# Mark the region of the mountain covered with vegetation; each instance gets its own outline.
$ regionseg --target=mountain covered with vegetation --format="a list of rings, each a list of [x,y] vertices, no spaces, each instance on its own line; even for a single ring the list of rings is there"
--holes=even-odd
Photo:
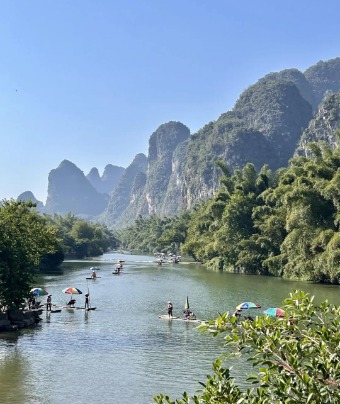
[[[271,171],[266,164],[258,172],[253,163],[248,163],[241,169],[235,169],[233,174],[223,162],[218,163],[220,171],[220,187],[213,197],[201,203],[191,210],[170,218],[160,218],[154,215],[144,218],[138,218],[134,224],[121,231],[119,237],[126,249],[142,249],[148,253],[157,251],[186,254],[216,270],[277,276],[293,279],[298,279],[336,284],[340,282],[340,130],[334,134],[339,145],[333,150],[323,142],[308,144],[309,156],[298,156],[292,159],[289,167]]]
[[[135,202],[128,206],[123,215],[108,225],[121,227],[132,222],[140,215],[174,216],[185,210],[193,208],[198,202],[213,197],[219,188],[219,179],[220,171],[215,162],[223,161],[232,173],[236,168],[242,168],[248,163],[252,163],[258,172],[265,163],[272,171],[282,167],[287,167],[289,160],[308,137],[314,141],[321,139],[331,146],[335,146],[332,131],[337,128],[336,122],[338,118],[334,111],[337,97],[336,92],[340,90],[340,57],[326,62],[320,62],[303,72],[296,69],[289,69],[267,75],[242,93],[231,111],[223,113],[218,119],[207,124],[196,133],[190,135],[173,149],[167,145],[174,135],[171,128],[175,125],[181,127],[181,123],[170,122],[161,126],[150,138],[148,161],[144,191],[140,190],[138,206]],[[325,114],[328,109],[333,109],[328,113],[333,117],[332,129],[325,132],[314,130],[312,123],[321,113]],[[164,136],[159,139],[158,147],[164,150],[169,147],[168,159],[171,154],[171,164],[165,162],[163,155],[153,153],[155,134],[161,130]],[[321,101],[333,94],[334,101]],[[110,216],[110,206],[105,210]],[[163,167],[159,172],[157,167]]]
[[[148,158],[145,161],[145,171],[139,170],[139,175],[134,178],[132,191],[130,195],[119,192],[119,195],[115,192],[111,197],[109,205],[104,214],[112,218],[112,203],[119,199],[130,200],[123,213],[117,220],[122,226],[126,223],[130,223],[132,218],[142,215],[156,214],[161,216],[169,214],[169,205],[166,198],[172,188],[170,182],[173,169],[174,152],[180,144],[184,143],[190,135],[190,131],[186,126],[179,122],[172,121],[162,125],[151,135],[149,142]],[[178,194],[171,201],[173,204],[178,198]],[[115,222],[110,222],[105,224],[115,225]]]
[[[132,205],[138,207],[139,202],[141,201],[140,196],[146,182],[147,160],[146,156],[141,153],[136,156],[131,164],[126,169],[117,186],[113,191],[107,207],[101,216],[100,221],[112,226],[119,218],[123,216],[126,209]]]
[[[331,148],[335,148],[337,144],[338,140],[334,134],[340,129],[340,92],[328,94],[320,105],[315,117],[310,121],[307,128],[303,132],[298,144],[298,147],[296,151],[297,154],[308,155],[308,143],[313,142],[321,141],[331,146]]]
[[[333,131],[339,128],[340,57],[327,61],[320,61],[303,72],[293,68],[268,74],[243,91],[232,110],[223,113],[214,121],[208,123],[194,134],[183,123],[173,121],[162,124],[150,137],[148,155],[139,154],[127,169],[108,164],[102,178],[95,167],[87,175],[67,160],[50,173],[46,206],[47,212],[70,212],[97,220],[114,228],[121,228],[130,224],[139,216],[157,215],[162,217],[178,215],[184,210],[191,209],[199,202],[211,198],[218,192],[220,171],[215,162],[222,161],[232,173],[235,169],[241,169],[248,163],[252,163],[258,173],[265,163],[272,170],[287,166],[290,158],[297,154],[307,155],[307,142],[322,140],[334,148],[336,144]]]

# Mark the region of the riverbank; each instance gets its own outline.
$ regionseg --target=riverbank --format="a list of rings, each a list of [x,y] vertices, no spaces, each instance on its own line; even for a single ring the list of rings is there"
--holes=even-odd
[[[43,313],[41,309],[28,310],[10,309],[4,312],[0,310],[0,332],[16,331],[20,329],[32,327],[36,325],[41,321],[40,315]]]

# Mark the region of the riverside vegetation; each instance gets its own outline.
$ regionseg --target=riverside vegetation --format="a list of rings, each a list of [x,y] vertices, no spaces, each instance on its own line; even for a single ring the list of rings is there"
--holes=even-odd
[[[49,270],[54,269],[61,263],[66,255],[81,258],[102,254],[110,248],[116,247],[117,241],[112,232],[108,230],[105,226],[89,223],[70,214],[65,216],[42,216],[37,213],[35,204],[31,202],[9,200],[3,200],[0,205],[0,304],[8,309],[20,307],[25,298],[29,297],[29,292],[38,268]]]
[[[153,398],[158,404],[173,403],[273,403],[318,403],[322,402],[337,403],[340,398],[340,366],[339,362],[340,326],[339,321],[340,309],[326,302],[316,305],[310,297],[301,292],[295,292],[286,302],[284,319],[273,320],[266,316],[256,318],[254,322],[246,321],[240,322],[240,327],[234,327],[236,319],[225,313],[215,320],[202,325],[202,330],[215,335],[225,334],[226,343],[236,345],[236,353],[246,353],[258,369],[257,375],[251,376],[249,380],[255,382],[256,388],[244,391],[235,383],[228,369],[223,367],[223,357],[213,363],[214,376],[209,376],[200,394],[191,398],[184,392],[183,398],[173,401],[162,393]],[[2,230],[0,234],[0,302],[7,307],[19,307],[28,292],[34,277],[36,268],[45,254],[54,254],[61,246],[57,227],[51,224],[52,218],[39,216],[34,209],[34,204],[23,202],[3,201],[0,207],[0,225]],[[217,196],[223,192],[226,196],[221,199],[214,198],[201,206],[190,215],[188,227],[183,228],[181,221],[177,218],[175,227],[169,226],[166,233],[162,233],[163,241],[179,242],[178,237],[184,230],[190,236],[190,225],[198,213],[210,212],[214,202],[225,201],[225,210],[235,194],[238,197],[231,206],[241,206],[241,213],[245,210],[241,201],[250,199],[249,190],[255,187],[262,190],[255,199],[267,192],[273,192],[281,186],[287,195],[293,197],[297,191],[293,184],[301,177],[287,176],[291,169],[303,168],[305,164],[312,164],[307,173],[315,173],[307,184],[313,183],[318,193],[308,188],[305,192],[317,205],[326,206],[329,200],[339,201],[338,195],[339,189],[333,182],[336,177],[333,173],[335,164],[339,165],[339,152],[337,148],[334,152],[312,144],[313,158],[298,160],[277,179],[277,187],[261,186],[262,182],[266,184],[272,177],[264,169],[257,175],[250,165],[230,177],[225,166],[221,166],[225,173],[221,180],[223,186]],[[332,215],[334,223],[339,216],[333,204],[328,204],[328,213],[322,209],[321,223],[326,220],[327,215]],[[82,222],[68,217],[77,225],[74,229],[88,229]],[[292,178],[287,184],[282,178]],[[296,197],[298,207],[303,203]]]
[[[183,397],[174,401],[168,396],[161,394],[154,397],[154,401],[158,404],[223,404],[227,403],[236,404],[308,403],[312,404],[327,403],[340,403],[340,364],[339,360],[340,328],[340,308],[333,305],[326,301],[318,305],[314,303],[313,298],[300,291],[295,291],[285,302],[284,309],[286,313],[283,319],[273,319],[268,316],[259,316],[253,321],[246,320],[242,321],[235,327],[237,319],[225,313],[216,319],[200,327],[202,331],[210,333],[215,336],[224,335],[226,346],[233,346],[232,353],[223,355],[214,362],[213,366],[214,376],[208,376],[206,383],[201,383],[202,389],[199,394],[190,398],[187,393],[183,393]],[[249,376],[247,380],[254,384],[254,388],[250,388],[244,391],[237,385],[232,377],[229,369],[223,367],[223,362],[245,354],[256,369],[256,373]]]
[[[308,156],[298,156],[291,159],[289,167],[272,172],[265,164],[258,173],[252,163],[247,164],[241,169],[237,169],[231,174],[225,163],[217,162],[223,174],[220,179],[221,186],[213,198],[199,204],[193,209],[171,218],[160,218],[154,215],[144,218],[140,216],[135,223],[120,232],[119,237],[124,248],[131,250],[136,249],[147,252],[163,251],[187,254],[204,263],[210,268],[218,270],[235,271],[252,274],[271,275],[288,278],[336,284],[340,284],[340,235],[339,231],[340,219],[340,149],[339,145],[333,150],[324,143],[310,142],[308,146]],[[339,130],[334,135],[339,139]]]

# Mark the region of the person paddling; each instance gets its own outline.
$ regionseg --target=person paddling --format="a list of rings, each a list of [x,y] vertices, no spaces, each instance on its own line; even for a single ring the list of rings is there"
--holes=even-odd
[[[89,309],[89,293],[86,293],[85,296],[85,309]]]
[[[50,310],[51,312],[52,300],[52,295],[48,295],[47,299],[47,303],[46,307],[47,306],[46,310],[48,311]]]
[[[167,307],[168,313],[169,318],[172,318],[173,316],[173,306],[171,302],[172,301],[168,301]]]

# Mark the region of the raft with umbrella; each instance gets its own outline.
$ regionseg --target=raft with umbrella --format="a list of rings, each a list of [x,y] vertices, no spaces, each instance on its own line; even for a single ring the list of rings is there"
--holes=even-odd
[[[40,287],[35,287],[30,290],[31,295],[34,297],[34,303],[31,305],[29,302],[29,307],[32,309],[42,309],[43,304],[41,302],[37,301],[35,301],[35,298],[48,295],[48,292],[44,289]]]
[[[261,305],[257,303],[251,302],[243,302],[236,306],[236,309],[239,310],[257,309],[261,308]]]
[[[64,308],[75,309],[77,308],[75,307],[74,306],[74,305],[76,301],[77,300],[73,299],[73,295],[78,295],[82,294],[82,291],[80,289],[73,287],[69,287],[62,290],[63,293],[71,295],[71,299],[70,300]]]
[[[280,308],[275,307],[273,308],[269,308],[263,311],[263,314],[274,317],[284,317],[285,315],[285,311]]]
[[[190,308],[188,296],[187,295],[185,302],[184,309],[185,309],[183,313],[184,315],[184,320],[189,321],[197,320],[196,316],[191,310],[190,312]]]

